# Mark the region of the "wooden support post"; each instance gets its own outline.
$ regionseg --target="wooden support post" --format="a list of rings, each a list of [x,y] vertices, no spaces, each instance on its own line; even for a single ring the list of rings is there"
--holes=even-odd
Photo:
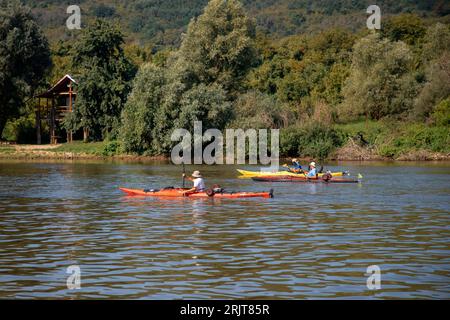
[[[40,108],[41,98],[38,98],[38,104],[36,112],[36,127],[37,141],[36,141],[39,146],[41,143],[41,119]]]
[[[69,112],[72,112],[72,84],[73,83],[69,82]],[[71,129],[70,131],[69,129],[67,142],[72,142],[73,136]]]
[[[46,98],[45,110],[46,118],[47,125],[49,129],[50,132],[51,130],[51,124],[49,110],[48,104],[49,106],[48,98]],[[50,139],[50,144],[51,142],[51,134],[49,131]]]
[[[55,144],[56,143],[55,138],[55,110],[54,101],[52,97],[51,110],[50,114],[51,122],[51,144]]]

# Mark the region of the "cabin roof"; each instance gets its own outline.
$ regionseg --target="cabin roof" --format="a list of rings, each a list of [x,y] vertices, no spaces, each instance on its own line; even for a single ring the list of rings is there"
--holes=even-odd
[[[67,74],[63,77],[47,91],[36,96],[38,98],[51,98],[56,95],[61,95],[68,94],[68,85],[71,83],[77,84],[77,83],[73,78],[73,77],[68,74]],[[73,95],[76,95],[76,93],[72,92]]]

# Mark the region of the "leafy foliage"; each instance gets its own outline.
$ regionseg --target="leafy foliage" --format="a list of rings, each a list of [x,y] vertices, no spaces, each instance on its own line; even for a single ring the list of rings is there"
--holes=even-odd
[[[280,137],[281,154],[288,156],[295,156],[310,157],[318,159],[324,159],[337,147],[341,146],[344,141],[342,133],[333,128],[328,127],[317,123],[313,123],[303,127],[292,127],[284,129]]]
[[[124,151],[131,152],[157,154],[169,152],[172,145],[170,138],[172,131],[177,128],[191,129],[194,121],[201,120],[205,128],[224,128],[231,116],[231,102],[242,78],[250,67],[256,51],[253,46],[254,27],[237,1],[211,0],[201,16],[191,21],[180,48],[169,57],[163,68],[152,65],[144,65],[134,82],[133,89],[122,116],[122,125],[120,135]]]
[[[255,28],[253,21],[247,17],[239,1],[235,0],[211,0],[205,8],[203,14],[190,22],[187,33],[176,56],[175,67],[185,82],[193,83],[220,84],[226,91],[237,90],[240,86],[240,80],[254,63],[256,56],[254,44]]]
[[[122,33],[110,23],[98,19],[94,24],[85,30],[81,38],[74,48],[73,64],[78,66],[80,71],[77,77],[79,81],[77,103],[75,110],[75,114],[80,126],[89,129],[91,139],[95,140],[115,137],[119,126],[121,112],[131,87],[130,82],[135,72],[135,68],[125,56],[122,47],[124,41]]]
[[[17,1],[6,1],[2,0],[0,3],[0,136],[8,119],[16,117],[20,114],[20,108],[24,106],[24,101],[27,97],[32,96],[38,86],[41,82],[51,64],[49,46],[47,40],[34,20],[29,9],[23,6]]]
[[[246,93],[239,96],[235,102],[233,110],[234,112],[234,120],[229,125],[229,127],[234,128],[250,129],[253,128],[278,128],[286,126],[289,121],[290,112],[285,104],[280,104],[275,97],[255,90],[251,90]]]
[[[168,1],[146,0],[129,0],[125,1],[107,0],[73,0],[69,4],[77,4],[81,6],[83,16],[82,20],[88,22],[97,17],[115,20],[121,24],[123,30],[131,36],[133,40],[141,42],[150,42],[159,48],[168,46],[177,47],[182,39],[181,34],[186,31],[186,26],[192,18],[200,15],[208,0],[174,0]],[[259,32],[272,35],[278,38],[303,33],[307,34],[329,29],[341,28],[354,31],[364,26],[366,17],[364,10],[374,1],[362,0],[242,0],[243,5],[250,17],[254,18]],[[71,36],[65,31],[64,23],[67,18],[66,10],[67,1],[55,0],[22,0],[33,8],[33,13],[38,19],[40,25],[44,26],[52,40],[65,39]],[[378,0],[376,4],[383,8],[389,8],[386,14],[395,14],[415,12],[420,16],[426,16],[440,17],[450,14],[450,6],[448,1],[442,0]]]
[[[444,99],[450,97],[450,51],[446,51],[438,59],[431,61],[425,72],[426,83],[423,86],[419,94],[415,100],[414,108],[415,116],[422,120],[430,115],[432,109]]]
[[[121,116],[122,123],[119,135],[122,147],[125,152],[133,152],[142,153],[146,151],[152,152],[152,142],[158,139],[154,132],[155,122],[155,116],[162,101],[163,97],[163,90],[166,80],[162,69],[151,64],[147,64],[142,66],[133,82],[133,89],[127,101]]]
[[[394,115],[403,113],[411,108],[413,99],[416,93],[416,84],[415,79],[411,71],[413,58],[411,51],[405,43],[401,42],[392,42],[387,39],[381,39],[378,34],[371,34],[357,41],[354,47],[353,59],[349,77],[346,82],[343,91],[345,101],[340,111],[342,116],[353,118],[363,115],[367,115],[372,119],[379,119],[388,115]]]
[[[382,29],[383,36],[393,41],[402,41],[410,45],[414,45],[421,41],[425,34],[426,30],[423,20],[414,14],[404,14],[400,15],[394,16],[387,20]]]
[[[353,37],[350,33],[340,30],[330,30],[310,37],[303,36],[293,37],[284,40],[278,45],[267,52],[263,64],[258,68],[252,71],[248,78],[249,87],[271,94],[276,94],[280,101],[295,103],[307,97],[312,97],[316,99],[323,99],[327,102],[335,103],[342,100],[340,90],[348,72],[348,66],[350,62],[350,53],[353,43]]]
[[[450,97],[446,99],[441,101],[434,109],[433,113],[432,114],[432,118],[437,125],[446,126],[450,126]]]

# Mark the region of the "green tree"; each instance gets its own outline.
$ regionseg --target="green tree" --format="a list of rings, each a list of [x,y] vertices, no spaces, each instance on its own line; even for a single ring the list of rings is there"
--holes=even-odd
[[[444,99],[450,96],[450,51],[445,51],[439,58],[431,61],[427,66],[425,73],[426,81],[414,102],[414,114],[418,119],[422,120],[429,116],[435,106],[441,102]]]
[[[436,106],[433,111],[432,117],[434,121],[437,125],[447,126],[450,127],[450,95],[447,99],[443,100],[437,105]]]
[[[85,30],[80,39],[74,47],[73,65],[80,70],[77,102],[75,110],[76,117],[81,126],[89,130],[90,137],[95,140],[108,138],[114,138],[119,127],[121,111],[131,88],[131,80],[135,74],[136,68],[126,57],[122,48],[124,41],[121,31],[111,23],[103,20],[97,20]]]
[[[383,26],[382,30],[383,36],[388,38],[393,41],[402,41],[410,45],[416,44],[424,37],[426,30],[423,20],[417,15],[408,13],[394,16],[386,21]]]
[[[325,31],[312,36],[294,36],[282,40],[270,51],[264,51],[264,61],[261,66],[253,70],[249,75],[247,81],[249,87],[271,94],[276,94],[280,101],[297,104],[304,99],[310,97],[324,99],[327,103],[337,104],[341,99],[341,87],[348,73],[348,67],[350,63],[350,54],[355,38],[349,32],[337,29]]]
[[[155,134],[154,128],[155,126],[155,116],[162,101],[164,93],[164,86],[166,81],[163,69],[149,63],[142,66],[133,82],[133,90],[129,96],[122,113],[122,122],[119,136],[123,150],[126,152],[148,153],[152,154],[157,151],[153,149],[153,141],[158,138]]]
[[[423,60],[426,62],[437,59],[445,52],[450,52],[450,26],[441,23],[437,23],[429,27],[427,30],[423,47]]]
[[[290,115],[286,105],[277,101],[275,96],[260,92],[256,90],[251,90],[239,96],[234,103],[233,109],[234,113],[234,119],[229,126],[233,128],[242,128],[246,129],[255,128],[278,128],[286,126],[290,119]]]
[[[198,83],[209,84],[215,83],[219,84],[227,91],[240,89],[240,81],[257,59],[254,41],[255,35],[255,24],[253,20],[247,17],[239,0],[211,0],[205,8],[203,14],[191,20],[177,55],[177,60],[175,68],[179,70],[185,82],[189,85]]]
[[[359,40],[355,45],[350,74],[343,89],[345,100],[341,106],[339,112],[341,116],[353,118],[366,115],[373,119],[379,119],[388,115],[400,114],[412,108],[413,99],[417,90],[417,84],[411,71],[413,58],[411,51],[404,42],[392,42],[387,39],[381,39],[379,35],[374,33]]]
[[[17,1],[10,1],[0,0],[0,137],[8,119],[18,116],[20,112],[20,108],[24,106],[24,100],[28,97],[32,97],[37,86],[42,82],[47,71],[51,64],[49,46],[47,40],[34,20],[28,7],[24,7]]]
[[[422,87],[419,94],[414,101],[414,118],[424,120],[433,112],[433,108],[437,106],[441,101],[450,95],[450,26],[438,23],[431,26],[427,29],[422,49],[423,76]]]

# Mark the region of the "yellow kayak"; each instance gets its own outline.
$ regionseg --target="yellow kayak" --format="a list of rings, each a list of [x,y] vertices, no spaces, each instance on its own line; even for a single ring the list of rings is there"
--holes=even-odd
[[[302,173],[295,173],[288,171],[269,172],[269,171],[264,172],[262,171],[249,171],[238,169],[236,170],[241,174],[240,178],[249,178],[263,176],[294,176],[292,177],[299,176],[303,176],[308,172]],[[348,174],[347,172],[343,171],[339,172],[333,172],[331,173],[333,177],[338,177],[343,176]],[[319,177],[320,177],[324,174],[323,173],[319,173]]]

